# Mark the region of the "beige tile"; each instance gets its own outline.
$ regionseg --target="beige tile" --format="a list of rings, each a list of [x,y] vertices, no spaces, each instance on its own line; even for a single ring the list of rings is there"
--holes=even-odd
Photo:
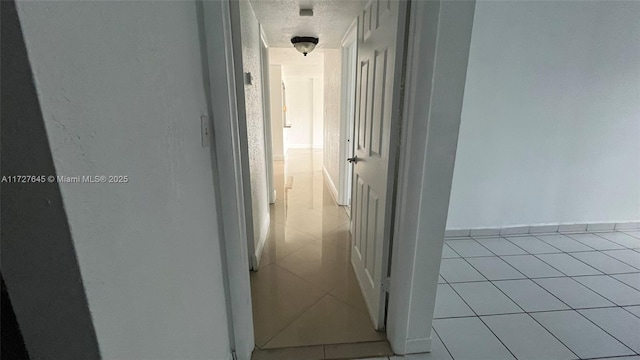
[[[330,294],[352,306],[354,309],[364,312],[362,313],[368,314],[367,307],[353,269],[351,268],[343,281],[338,283],[336,287],[330,291]]]
[[[320,299],[325,293],[309,285],[308,283],[276,265],[270,265],[262,268],[257,272],[251,273],[251,284],[255,338],[256,344],[260,347],[276,335],[296,318]]]
[[[317,303],[266,344],[263,348],[276,348],[298,346],[375,341],[385,340],[385,334],[374,330],[372,323],[368,316],[330,295],[326,295]]]
[[[318,240],[310,235],[304,233],[287,226],[281,225],[272,225],[270,233],[264,247],[260,264],[261,267],[277,262],[293,252],[301,248]]]
[[[349,249],[351,246],[351,234],[349,230],[349,223],[345,223],[337,228],[329,231],[324,232],[321,236],[321,241],[328,243],[333,243],[346,249]]]
[[[290,206],[285,218],[276,218],[275,222],[289,226],[299,231],[306,233],[315,237],[321,237],[324,233],[332,231],[345,224],[349,221],[346,216],[342,217],[338,217],[324,213],[322,209],[313,209],[297,207],[292,209]]]
[[[351,266],[349,260],[349,253],[347,249],[331,243],[318,241],[315,241],[310,244],[303,247],[293,252],[282,260],[277,264],[296,275],[306,280],[312,285],[329,292],[345,279]]]
[[[379,341],[375,342],[364,342],[347,344],[325,345],[325,359],[357,359],[365,357],[382,356],[392,355],[393,353],[388,342],[386,341]]]
[[[324,351],[323,346],[310,346],[306,347],[298,347],[275,349],[255,349],[250,360],[320,360],[324,359]]]

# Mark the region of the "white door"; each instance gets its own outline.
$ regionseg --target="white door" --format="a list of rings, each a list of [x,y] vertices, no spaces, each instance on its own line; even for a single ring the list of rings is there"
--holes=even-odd
[[[393,196],[400,110],[400,81],[404,49],[399,44],[404,44],[404,26],[406,14],[406,1],[396,0],[372,0],[359,18],[355,132],[352,202],[352,230],[353,236],[351,261],[375,327],[380,330],[384,329],[386,302],[385,280],[388,276]]]

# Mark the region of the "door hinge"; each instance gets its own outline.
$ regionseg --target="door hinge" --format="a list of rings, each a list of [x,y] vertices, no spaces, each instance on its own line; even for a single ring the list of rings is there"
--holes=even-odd
[[[383,291],[388,293],[390,290],[391,281],[390,277],[388,277],[383,281],[382,285]]]

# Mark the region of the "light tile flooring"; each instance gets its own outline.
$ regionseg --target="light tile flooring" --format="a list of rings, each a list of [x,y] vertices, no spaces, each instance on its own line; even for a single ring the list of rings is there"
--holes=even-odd
[[[479,359],[559,360],[568,359],[640,359],[640,230],[614,232],[557,233],[501,237],[470,237],[445,240],[433,327],[433,351],[428,354],[377,357],[376,360]],[[389,351],[384,335],[373,330],[349,262],[347,217],[335,204],[323,182],[321,170],[322,153],[293,152],[286,170],[276,168],[279,199],[272,209],[271,239],[265,248],[260,271],[251,274],[256,342],[261,351],[254,352],[254,359],[287,359],[304,360],[357,358],[364,348],[381,355]],[[300,349],[292,346],[311,345]]]
[[[322,346],[328,344],[367,343],[369,347],[380,347],[374,354],[386,354],[390,352],[385,334],[374,330],[350,263],[350,235],[348,227],[348,218],[343,208],[337,206],[323,180],[322,167],[322,151],[290,150],[286,163],[276,161],[274,172],[276,182],[277,200],[271,207],[271,221],[270,236],[264,248],[259,271],[251,273],[251,283],[256,346],[260,349],[273,349],[321,345],[306,349],[312,352],[321,352],[328,358],[337,357],[345,358],[341,354],[353,353],[353,346]],[[301,358],[303,349],[288,349],[285,355],[275,355],[275,358]],[[259,352],[253,358],[264,358],[269,352]]]
[[[529,236],[491,237],[470,237],[445,240],[433,327],[434,348],[432,353],[405,357],[381,357],[375,359],[492,359],[526,359],[545,360],[558,359],[640,359],[640,230],[563,234],[558,233]]]

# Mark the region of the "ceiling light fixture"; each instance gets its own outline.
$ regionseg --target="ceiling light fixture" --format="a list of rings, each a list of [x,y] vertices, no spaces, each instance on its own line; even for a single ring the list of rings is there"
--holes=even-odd
[[[304,37],[296,36],[291,39],[291,42],[297,50],[305,56],[309,53],[313,51],[315,47],[318,43],[319,39],[314,37]]]

